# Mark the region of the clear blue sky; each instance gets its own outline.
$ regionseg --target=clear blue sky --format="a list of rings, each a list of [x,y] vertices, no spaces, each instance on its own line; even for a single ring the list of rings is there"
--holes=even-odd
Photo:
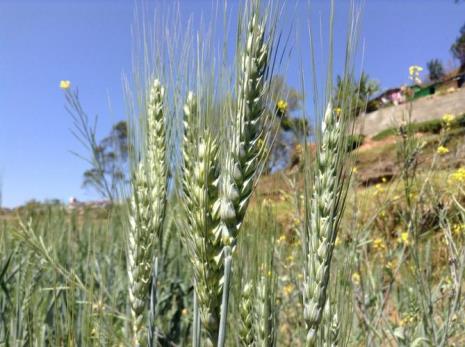
[[[83,200],[97,198],[94,194],[81,188],[82,174],[87,167],[86,163],[69,152],[82,150],[79,144],[70,133],[71,119],[65,110],[63,93],[58,86],[60,80],[66,79],[79,88],[83,105],[90,115],[99,114],[99,132],[103,137],[117,120],[125,118],[121,74],[131,70],[131,36],[130,29],[133,19],[134,0],[0,0],[0,175],[4,206],[16,206],[34,198],[40,200],[51,198],[67,200],[71,195]],[[365,0],[361,38],[365,44],[363,68],[385,88],[405,83],[409,66],[415,64],[424,66],[432,58],[440,58],[446,67],[454,65],[449,49],[465,19],[465,4],[455,4],[453,0]],[[301,52],[308,61],[307,19],[317,20],[327,7],[327,0],[315,1],[311,16],[306,1],[299,2],[287,0],[289,7],[296,8],[285,12],[281,19],[288,24],[294,22],[299,33],[295,54]],[[182,14],[209,12],[211,0],[180,0]],[[297,85],[296,74],[298,67],[296,58],[289,66],[289,82]],[[347,1],[337,0],[337,16],[344,18],[347,11]],[[343,24],[336,24],[336,40],[343,42]],[[232,9],[238,6],[236,1],[230,1]],[[336,62],[336,66],[341,64],[340,58]]]

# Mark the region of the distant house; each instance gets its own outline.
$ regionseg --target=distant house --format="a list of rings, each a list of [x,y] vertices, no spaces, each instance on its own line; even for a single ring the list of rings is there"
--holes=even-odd
[[[407,91],[409,91],[414,100],[420,98],[438,93],[447,93],[464,86],[465,82],[465,73],[456,74],[450,75],[441,80],[420,85],[413,85],[406,87],[388,89],[369,101],[366,113],[372,112],[380,108],[386,107],[394,105],[395,106],[403,103],[408,100]]]
[[[392,104],[397,105],[405,101],[405,96],[403,93],[401,88],[393,88],[388,90],[381,94],[378,98],[381,102],[381,103],[385,105]]]

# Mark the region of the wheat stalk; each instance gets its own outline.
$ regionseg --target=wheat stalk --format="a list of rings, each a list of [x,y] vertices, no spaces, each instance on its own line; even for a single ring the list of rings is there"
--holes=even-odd
[[[195,288],[199,304],[201,320],[207,331],[211,343],[215,345],[218,338],[220,318],[220,312],[223,286],[222,282],[224,270],[222,241],[218,232],[220,220],[218,211],[219,205],[219,178],[220,174],[219,159],[219,148],[217,142],[209,131],[205,130],[196,136],[194,126],[197,115],[197,102],[193,93],[189,93],[184,109],[185,125],[183,153],[184,164],[183,185],[185,211],[187,218],[187,226],[185,234],[186,244],[193,267],[195,282]]]
[[[270,291],[270,279],[265,277],[269,274],[261,275],[257,283],[255,305],[254,304],[255,318],[254,324],[256,336],[256,341],[255,345],[258,347],[262,347],[273,346],[273,318],[271,310],[271,306],[269,300],[273,297]]]
[[[152,262],[154,241],[153,226],[153,218],[151,208],[151,191],[144,165],[141,163],[133,174],[132,183],[132,194],[130,202],[130,206],[127,261],[129,282],[129,300],[131,308],[131,324],[133,341],[133,346],[139,346],[141,342],[143,334],[143,322],[149,285]]]
[[[305,228],[306,252],[303,289],[304,309],[304,318],[306,322],[308,331],[306,340],[308,346],[315,346],[318,328],[320,324],[326,301],[330,271],[330,267],[334,246],[334,242],[337,235],[339,223],[343,210],[345,194],[344,164],[346,129],[346,120],[335,111],[329,102],[325,113],[321,129],[321,139],[316,158],[313,191],[308,208],[309,212],[309,219]]]
[[[132,342],[135,347],[140,345],[144,335],[144,314],[147,304],[152,266],[155,254],[155,248],[160,242],[165,213],[167,180],[166,157],[165,121],[163,112],[164,90],[159,81],[155,80],[150,91],[147,107],[147,119],[145,145],[145,155],[134,171],[132,181],[132,194],[130,200],[129,229],[128,236],[128,255],[129,299],[131,310]]]
[[[156,235],[158,240],[162,240],[163,223],[165,216],[167,183],[166,142],[166,134],[164,112],[164,106],[165,90],[156,78],[150,91],[148,106],[147,133],[147,158],[148,174],[151,190],[150,194],[151,198],[151,209],[153,220],[153,231]]]
[[[222,223],[221,228],[222,238],[228,243],[234,244],[245,215],[262,160],[265,141],[264,123],[265,113],[265,87],[268,64],[268,53],[269,48],[265,40],[264,26],[254,8],[248,26],[245,45],[240,62],[240,74],[238,82],[238,88],[236,118],[233,125],[232,143],[233,147],[227,155],[221,194],[221,217]]]
[[[239,333],[239,338],[241,346],[246,347],[251,347],[255,346],[254,337],[254,313],[253,309],[254,295],[254,289],[252,281],[248,281],[243,288],[241,299],[239,305],[240,322]]]

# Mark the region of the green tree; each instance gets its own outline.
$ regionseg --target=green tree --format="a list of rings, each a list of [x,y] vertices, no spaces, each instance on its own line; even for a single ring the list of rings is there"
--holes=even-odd
[[[437,81],[441,80],[444,76],[445,75],[443,66],[440,60],[438,59],[432,59],[427,63],[427,67],[429,72],[429,79],[432,81]]]
[[[72,131],[75,136],[86,149],[88,153],[85,155],[75,154],[89,163],[90,168],[83,173],[83,187],[94,189],[102,198],[112,201],[114,201],[118,193],[118,189],[128,182],[128,129],[126,121],[120,121],[113,126],[108,136],[98,142],[96,132],[97,116],[92,126],[88,116],[82,106],[77,90],[65,89],[66,107],[72,118],[73,122],[73,127]]]
[[[461,28],[459,37],[457,37],[456,41],[452,44],[451,49],[451,51],[454,57],[460,61],[461,66],[461,70],[465,70],[465,23]]]
[[[84,172],[83,187],[96,189],[98,191],[103,184],[102,180],[107,180],[114,196],[118,188],[118,187],[127,182],[128,136],[127,121],[121,121],[113,125],[109,135],[100,141],[96,149],[96,154],[101,164],[102,170],[94,166]]]
[[[283,76],[275,76],[271,82],[270,89],[270,112],[276,112],[278,119],[276,131],[276,135],[267,165],[267,171],[272,171],[281,169],[286,167],[289,162],[290,156],[293,151],[296,144],[304,136],[308,136],[310,131],[309,124],[306,118],[297,114],[302,108],[302,104],[303,96],[299,91],[287,84]]]
[[[337,80],[335,88],[335,93],[334,104],[337,108],[350,109],[351,116],[356,117],[365,110],[369,99],[380,90],[380,86],[378,82],[369,78],[369,75],[364,72],[362,72],[358,82],[351,74],[347,77],[343,78],[341,76],[337,76]],[[343,105],[343,100],[350,100],[351,105]],[[348,95],[353,95],[353,97],[348,97]]]

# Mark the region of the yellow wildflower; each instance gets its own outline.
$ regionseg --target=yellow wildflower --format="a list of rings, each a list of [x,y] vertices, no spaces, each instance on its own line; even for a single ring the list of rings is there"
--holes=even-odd
[[[415,65],[413,65],[409,67],[409,75],[411,75],[411,76],[424,70],[423,69],[421,66]]]
[[[338,106],[335,110],[336,115],[339,116],[341,115],[342,111],[343,110],[339,107]]]
[[[290,283],[288,284],[283,288],[285,296],[290,296],[290,293],[291,295],[294,289],[294,286]]]
[[[423,71],[423,68],[419,66],[415,65],[409,67],[409,78],[417,84],[419,84],[422,82],[420,78],[420,72]]]
[[[382,177],[382,183],[386,183],[387,182],[387,178],[386,177]]]
[[[383,250],[387,247],[386,246],[383,239],[380,238],[376,238],[378,239],[373,240],[373,248],[376,250]]]
[[[388,261],[385,266],[388,269],[392,271],[394,271],[397,265],[395,261]]]
[[[286,236],[283,234],[275,241],[278,243],[282,243],[286,240]]]
[[[399,243],[406,245],[406,246],[410,244],[409,232],[402,232],[399,237],[398,240]]]
[[[61,80],[59,86],[61,89],[66,90],[70,88],[71,84],[72,83],[68,80]]]
[[[280,99],[277,103],[277,107],[278,111],[284,114],[287,110],[288,106],[288,103],[284,100]]]
[[[452,226],[452,230],[454,234],[458,236],[462,234],[465,230],[465,225],[463,224],[455,224]]]
[[[443,115],[442,119],[444,123],[448,126],[449,126],[454,122],[455,118],[456,117],[452,114],[447,113]]]
[[[358,169],[355,165],[352,169],[352,173],[357,173],[358,171]]]
[[[441,145],[437,148],[437,152],[439,155],[443,155],[448,153],[449,151],[450,150],[446,147]]]
[[[463,167],[461,168],[460,168],[456,171],[453,173],[452,173],[450,177],[452,181],[460,183],[464,183],[465,181],[465,168]]]
[[[355,285],[359,285],[360,283],[360,274],[358,272],[354,272],[352,275],[352,281]]]

